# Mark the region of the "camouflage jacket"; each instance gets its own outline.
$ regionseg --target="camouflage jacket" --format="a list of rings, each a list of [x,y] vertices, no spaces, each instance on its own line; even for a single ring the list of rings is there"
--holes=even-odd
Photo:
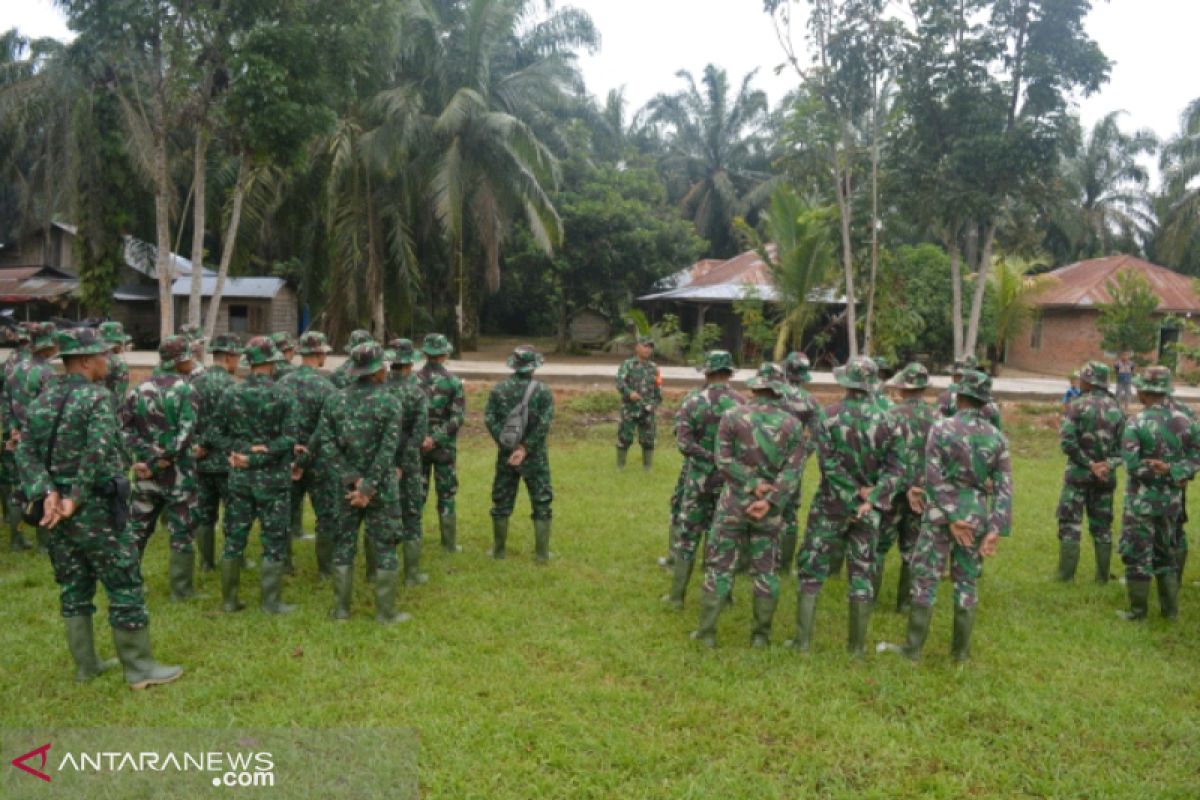
[[[871,393],[871,397],[877,409],[885,413],[890,411],[897,405],[882,388]]]
[[[716,464],[724,482],[721,499],[722,513],[739,513],[753,500],[756,487],[764,482],[774,487],[762,497],[772,505],[772,514],[779,514],[794,498],[799,488],[806,450],[803,427],[778,400],[755,397],[727,412],[721,419],[717,433]]]
[[[349,370],[352,365],[348,357],[344,362],[337,367],[329,376],[330,381],[336,389],[343,389],[350,385],[354,380],[349,374]]]
[[[493,440],[497,442],[510,412],[519,404],[530,382],[529,375],[513,374],[495,386],[490,392],[485,410],[485,424]],[[543,382],[539,381],[530,398],[527,425],[522,443],[530,457],[545,453],[547,446],[547,440],[554,414],[554,403],[552,391]]]
[[[41,498],[56,488],[80,507],[94,498],[115,478],[122,476],[124,472],[116,420],[108,390],[99,384],[92,384],[79,375],[64,375],[53,380],[47,390],[32,401],[29,407],[27,426],[16,452],[21,484],[26,498]],[[52,455],[47,453],[58,411],[58,403],[65,398],[65,404]],[[49,471],[46,465],[48,454],[52,458]]]
[[[957,414],[956,393],[948,389],[939,396],[938,405],[941,415],[945,418],[952,418]],[[981,411],[983,418],[999,430],[1002,430],[1002,422],[999,408],[995,402],[987,402]]]
[[[396,462],[397,466],[419,469],[420,447],[429,429],[428,400],[415,374],[404,376],[392,373],[388,378],[387,387],[400,399],[403,410],[401,440],[397,451]]]
[[[272,377],[276,382],[280,382],[287,376],[296,372],[299,367],[293,363],[287,362],[277,362],[274,366]]]
[[[126,450],[134,463],[145,463],[155,474],[179,471],[185,472],[194,470],[195,463],[192,451],[197,421],[194,389],[185,375],[171,371],[156,370],[149,379],[143,382],[126,397],[120,408],[119,417],[122,439]],[[160,460],[172,462],[168,468],[160,469],[155,463]]]
[[[195,444],[206,449],[206,457],[198,461],[197,468],[199,472],[210,474],[219,474],[228,472],[227,453],[221,450],[217,438],[217,416],[220,400],[225,390],[235,383],[233,376],[221,366],[214,365],[205,370],[203,375],[192,380],[197,421],[195,439]]]
[[[933,406],[918,398],[913,398],[894,405],[889,413],[890,417],[903,439],[903,459],[907,474],[900,489],[923,485],[925,474],[925,458],[926,444],[930,430],[939,417],[937,410]]]
[[[215,428],[211,435],[215,440],[218,450],[224,454],[240,453],[248,457],[250,470],[288,468],[293,461],[293,449],[297,439],[296,417],[290,393],[281,391],[269,375],[251,373],[244,381],[232,384],[225,389],[218,403]],[[251,447],[265,444],[268,453],[251,453]]]
[[[642,361],[635,356],[628,359],[622,363],[618,370],[615,383],[623,404],[630,406],[640,406],[642,411],[661,404],[662,400],[661,389],[661,377],[659,369],[655,362],[651,360]],[[629,398],[634,393],[639,394],[640,400],[635,402]]]
[[[3,374],[3,384],[0,388],[0,398],[3,402],[4,410],[0,417],[3,421],[3,425],[6,435],[11,429],[11,417],[9,410],[11,403],[11,393],[15,383],[16,370],[32,357],[32,353],[28,346],[24,346],[12,351],[4,363]]]
[[[124,358],[116,353],[110,353],[108,357],[108,371],[104,384],[112,396],[114,411],[118,409],[125,400],[129,387],[130,374],[128,366]]]
[[[43,391],[55,375],[53,367],[48,360],[32,353],[28,358],[15,364],[11,377],[5,383],[5,426],[7,430],[23,430],[26,418],[27,409],[32,401]]]
[[[1116,487],[1116,471],[1122,462],[1121,439],[1125,424],[1125,416],[1117,402],[1105,389],[1095,389],[1076,399],[1066,407],[1060,427],[1060,448],[1067,458],[1065,482],[1075,485],[1096,485],[1110,490]],[[1110,469],[1110,479],[1103,482],[1096,478],[1090,468],[1093,462],[1106,462]]]
[[[675,435],[678,449],[687,460],[688,468],[704,474],[717,473],[716,460],[717,438],[722,417],[727,411],[741,406],[745,401],[729,383],[715,383],[692,391],[685,398],[675,416]]]
[[[813,506],[829,519],[844,519],[855,515],[863,500],[859,490],[870,490],[867,499],[877,510],[890,511],[892,500],[902,488],[907,473],[903,463],[903,437],[889,416],[880,410],[874,396],[848,397],[828,408],[818,436],[818,461],[821,472],[821,480]]]
[[[1155,405],[1141,411],[1125,425],[1120,444],[1121,453],[1129,478],[1126,493],[1126,510],[1136,516],[1176,518],[1182,511],[1182,485],[1193,478],[1200,469],[1200,427],[1195,420],[1172,407],[1169,402]],[[1145,462],[1153,459],[1164,461],[1169,467],[1169,473],[1159,476]]]
[[[936,525],[946,525],[963,520],[976,527],[977,532],[995,532],[1002,536],[1010,535],[1013,489],[1010,455],[1006,437],[977,410],[967,409],[950,418],[939,420],[931,429],[926,447],[925,484],[927,495],[926,521]]]
[[[297,442],[309,451],[295,458],[295,464],[308,469],[317,459],[319,454],[319,441],[317,431],[323,406],[331,395],[337,391],[331,380],[312,367],[301,365],[286,373],[278,382],[280,390],[290,394],[296,416]]]
[[[821,425],[825,418],[825,411],[809,391],[799,386],[792,386],[788,395],[783,398],[784,405],[800,422],[806,431],[807,451],[806,455],[816,451]]]
[[[417,377],[428,399],[428,416],[429,434],[438,450],[453,450],[456,445],[457,436],[465,418],[465,395],[462,381],[448,371],[444,364],[427,361],[417,373]]]
[[[379,498],[385,504],[399,499],[398,480],[396,473],[396,454],[400,443],[403,411],[400,399],[383,384],[357,381],[348,387],[331,395],[323,407],[318,428],[319,449],[324,467],[337,483],[339,493],[360,480],[359,489],[364,494]]]

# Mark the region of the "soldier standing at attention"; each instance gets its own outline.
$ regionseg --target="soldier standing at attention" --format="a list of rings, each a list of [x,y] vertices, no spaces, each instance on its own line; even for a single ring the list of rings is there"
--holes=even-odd
[[[462,552],[456,541],[456,509],[455,500],[458,487],[457,466],[457,437],[465,417],[465,395],[462,381],[448,371],[445,364],[451,351],[450,343],[443,334],[427,334],[421,345],[427,361],[418,373],[418,379],[428,399],[429,431],[421,445],[424,492],[427,499],[430,488],[436,483],[437,505],[442,549],[447,553]]]
[[[228,480],[228,500],[225,513],[225,544],[221,568],[221,581],[224,612],[235,612],[244,608],[238,597],[242,560],[250,530],[256,518],[260,523],[263,555],[260,570],[262,610],[269,614],[289,614],[295,607],[281,602],[283,573],[290,514],[291,468],[296,440],[296,419],[290,394],[280,390],[271,377],[275,364],[280,357],[269,338],[259,336],[250,340],[243,351],[251,374],[242,382],[231,385],[222,395],[218,406],[216,435],[217,449],[226,454],[231,469]]]
[[[1188,556],[1189,546],[1185,526],[1189,518],[1187,510],[1188,490],[1188,485],[1185,481],[1181,490],[1181,512],[1177,518],[1175,544],[1176,563],[1180,586],[1183,586],[1183,574]],[[1169,395],[1166,402],[1173,410],[1184,415],[1194,421],[1198,420],[1196,414],[1190,405],[1180,400],[1175,395]]]
[[[800,652],[809,651],[818,596],[829,574],[835,549],[844,550],[849,572],[849,618],[848,651],[857,658],[865,654],[865,641],[874,598],[872,581],[881,514],[891,511],[891,502],[903,484],[903,437],[876,402],[877,375],[875,363],[868,357],[858,357],[833,372],[837,381],[846,390],[844,399],[829,409],[818,439],[821,481],[808,516],[806,535],[798,560],[799,587],[795,637],[789,645]]]
[[[221,451],[217,438],[219,423],[217,417],[219,402],[224,391],[234,383],[242,348],[239,339],[233,334],[218,334],[208,347],[214,363],[192,382],[197,417],[194,452],[197,462],[197,494],[195,538],[199,552],[200,570],[206,572],[215,570],[215,532],[221,506],[227,505],[228,453]]]
[[[275,332],[271,337],[273,343],[282,356],[282,360],[276,364],[273,377],[277,382],[296,369],[293,360],[296,353],[296,340],[292,335],[286,332]]]
[[[355,347],[361,344],[372,342],[373,338],[368,330],[358,329],[351,332],[345,351],[347,358],[334,371],[330,379],[336,389],[344,389],[354,381],[348,373],[352,366],[349,355]]]
[[[18,442],[14,429],[10,428],[11,418],[8,410],[12,401],[12,389],[16,367],[32,357],[30,323],[19,323],[15,335],[16,347],[4,363],[3,384],[0,388],[4,409],[2,417],[4,446],[0,453],[0,503],[3,507],[4,519],[10,534],[10,551],[17,552],[28,550],[30,545],[21,532],[21,502],[18,498],[19,480],[15,455]]]
[[[193,364],[193,368],[189,379],[193,381],[199,378],[205,371],[205,348],[207,341],[202,326],[198,324],[190,324],[182,326],[180,333],[189,343]]]
[[[1119,405],[1109,392],[1110,367],[1102,362],[1093,361],[1086,364],[1079,373],[1081,395],[1065,407],[1060,429],[1060,445],[1067,461],[1057,513],[1059,546],[1058,581],[1073,581],[1080,556],[1083,517],[1086,510],[1095,553],[1095,581],[1102,584],[1108,581],[1112,547],[1113,501],[1116,488],[1116,473],[1121,461],[1120,443],[1126,419]]]
[[[652,337],[639,337],[635,345],[635,355],[621,364],[616,377],[616,386],[621,398],[620,418],[617,435],[617,466],[623,468],[636,431],[642,452],[644,468],[649,471],[652,467],[656,436],[657,408],[662,403],[660,370],[651,358],[654,352],[654,342]]]
[[[980,367],[977,357],[973,355],[968,355],[959,360],[955,361],[952,371],[953,383],[938,397],[938,406],[943,417],[948,418],[954,417],[957,413],[958,408],[955,400],[955,386],[965,371],[979,371]],[[982,409],[983,416],[995,427],[1002,430],[1000,410],[994,401],[989,401]]]
[[[421,466],[421,445],[428,432],[428,401],[413,371],[417,356],[413,342],[404,338],[391,341],[389,357],[390,365],[389,388],[400,399],[403,410],[401,441],[397,451],[396,462],[399,478],[400,508],[402,527],[401,538],[406,586],[417,586],[428,582],[428,575],[420,572],[420,561],[423,542],[422,511],[424,496]]]
[[[403,410],[399,399],[384,385],[387,375],[383,349],[376,343],[366,343],[353,348],[348,375],[356,381],[330,397],[323,408],[318,429],[320,455],[325,461],[327,472],[342,497],[339,504],[339,526],[333,558],[334,606],[330,616],[339,622],[350,618],[353,567],[359,528],[363,527],[365,547],[375,550],[375,574],[376,620],[385,625],[409,620],[410,615],[394,610],[399,574],[399,564],[396,551],[400,525],[399,490],[394,458],[400,443]]]
[[[681,500],[681,510],[684,526],[675,548],[673,574],[670,592],[661,599],[680,611],[683,607],[687,586],[694,568],[695,558],[705,534],[712,528],[714,516],[723,485],[723,479],[716,462],[717,436],[722,417],[727,412],[742,405],[743,399],[730,384],[734,371],[732,355],[728,351],[714,350],[707,353],[702,369],[705,376],[705,387],[689,393],[677,413],[675,434],[677,445],[685,460],[685,482]]]
[[[331,478],[325,474],[319,452],[317,429],[322,409],[329,396],[337,390],[321,371],[331,350],[323,333],[311,330],[300,337],[299,346],[302,363],[278,381],[281,390],[290,394],[296,415],[297,440],[294,450],[291,499],[290,524],[293,538],[299,538],[296,532],[302,533],[302,512],[305,493],[310,497],[316,520],[316,557],[319,581],[332,578],[332,556],[337,527],[337,508],[339,499]],[[290,556],[291,544],[289,538],[288,548]]]
[[[785,399],[785,405],[800,422],[806,433],[806,457],[817,450],[817,438],[821,424],[825,417],[823,408],[804,386],[811,382],[810,361],[803,352],[792,352],[784,359],[783,366],[790,390]],[[793,568],[798,538],[798,513],[801,500],[801,489],[797,486],[797,491],[788,507],[784,509],[784,529],[781,539],[781,554],[779,562],[781,574],[790,573]]]
[[[551,390],[544,384],[533,379],[534,372],[543,364],[543,356],[528,344],[516,348],[506,362],[513,375],[496,385],[490,392],[485,411],[485,425],[498,447],[492,490],[493,547],[490,555],[497,560],[505,558],[509,519],[512,515],[520,482],[524,480],[530,499],[535,536],[535,561],[543,565],[552,558],[549,550],[553,496],[547,440],[553,418],[554,402]],[[522,407],[524,424],[513,424]]]
[[[717,437],[716,463],[724,481],[706,550],[705,570],[698,628],[691,637],[707,647],[716,647],[716,624],[732,590],[739,554],[747,554],[753,587],[752,624],[752,647],[767,647],[779,594],[778,557],[784,510],[799,485],[806,451],[803,428],[781,402],[789,387],[781,367],[766,362],[745,385],[753,392],[753,399],[728,411],[720,420]]]
[[[160,516],[165,511],[170,540],[169,580],[172,600],[183,600],[193,596],[194,548],[194,527],[197,502],[196,462],[192,449],[197,420],[194,391],[187,378],[193,367],[192,351],[183,336],[167,336],[159,346],[160,366],[129,395],[121,407],[119,420],[126,450],[133,462],[134,483],[130,521],[134,541],[143,555]]]
[[[1166,367],[1150,367],[1132,382],[1144,407],[1124,428],[1120,445],[1128,480],[1125,499],[1126,515],[1120,543],[1120,553],[1126,568],[1126,584],[1130,609],[1118,615],[1130,622],[1147,618],[1150,581],[1156,579],[1162,617],[1174,620],[1178,614],[1179,574],[1177,560],[1178,519],[1182,511],[1182,487],[1200,471],[1200,428],[1195,421],[1170,406],[1172,375]]]
[[[50,557],[60,589],[60,604],[69,650],[76,665],[76,681],[89,681],[116,665],[99,659],[94,646],[93,600],[98,580],[107,594],[115,647],[129,685],[135,690],[173,681],[183,673],[180,667],[159,665],[152,656],[138,552],[130,531],[121,521],[128,490],[111,401],[103,385],[108,363],[108,346],[93,329],[63,331],[58,337],[66,372],[28,405],[27,423],[16,454],[26,497],[44,500],[43,527],[50,531]]]
[[[9,431],[8,448],[15,450],[23,431],[28,407],[54,378],[54,370],[49,362],[57,353],[55,338],[56,331],[54,323],[30,323],[32,344],[29,358],[16,362],[11,377],[5,381],[5,427]],[[39,526],[36,532],[39,553],[48,553],[49,531]],[[15,495],[9,502],[19,512],[23,504],[23,497]]]
[[[98,329],[102,340],[110,346],[108,373],[105,379],[105,386],[113,396],[114,412],[124,402],[129,386],[129,370],[126,362],[122,355],[124,348],[132,342],[132,338],[126,335],[120,322],[108,321],[101,324]]]
[[[906,643],[902,646],[881,644],[879,649],[902,653],[913,661],[918,660],[929,631],[937,587],[949,562],[954,586],[955,601],[951,655],[956,662],[968,661],[978,597],[977,585],[984,558],[995,555],[1000,537],[1010,536],[1013,487],[1008,443],[1004,435],[985,416],[984,410],[991,401],[991,380],[985,373],[965,369],[953,389],[959,411],[954,417],[937,421],[931,430],[926,446],[925,489],[925,510],[913,560],[912,606],[909,615]]]

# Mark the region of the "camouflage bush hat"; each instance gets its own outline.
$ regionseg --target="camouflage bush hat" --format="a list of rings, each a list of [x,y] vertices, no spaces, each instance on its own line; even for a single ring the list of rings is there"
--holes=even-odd
[[[348,370],[348,374],[352,377],[357,378],[373,374],[385,368],[384,349],[376,342],[367,342],[357,346],[351,351],[350,358],[351,365]]]
[[[32,346],[34,350],[38,350],[56,347],[55,337],[56,331],[56,324],[49,322],[31,324],[31,330]]]
[[[955,393],[975,399],[983,403],[991,402],[992,379],[987,374],[977,370],[963,370],[960,379],[952,385],[952,389]]]
[[[811,363],[807,356],[802,352],[795,351],[788,354],[783,363],[783,367],[786,375],[790,382],[807,383],[811,381]]]
[[[746,381],[746,387],[752,390],[767,389],[773,391],[777,396],[782,396],[788,392],[789,387],[783,368],[773,362],[764,362],[760,366],[755,375]]]
[[[260,366],[266,364],[280,362],[283,358],[274,345],[270,338],[265,336],[255,336],[248,341],[242,352],[244,358],[250,366]]]
[[[1089,361],[1078,373],[1079,380],[1101,388],[1108,388],[1111,376],[1111,369],[1107,364],[1097,361]]]
[[[704,375],[709,375],[720,372],[728,372],[732,373],[735,369],[732,354],[724,350],[713,350],[706,353],[703,363],[699,369]]]
[[[198,324],[189,324],[181,327],[180,334],[186,338],[189,342],[208,341],[204,335],[202,326]]]
[[[101,338],[111,346],[116,345],[123,345],[132,342],[132,337],[125,334],[122,323],[115,321],[107,321],[100,324],[98,331]]]
[[[834,377],[842,387],[869,392],[874,390],[879,382],[877,365],[870,357],[860,356],[853,359],[845,365],[835,368]]]
[[[277,332],[272,334],[271,338],[277,349],[281,351],[296,350],[296,342],[292,335],[285,332]]]
[[[968,370],[979,371],[979,360],[975,355],[970,354],[954,362],[953,370],[953,374],[957,375]]]
[[[892,378],[889,384],[897,388],[909,390],[922,390],[929,387],[929,374],[927,369],[921,364],[913,362],[909,364]]]
[[[1152,394],[1171,395],[1173,392],[1171,371],[1165,366],[1153,366],[1144,370],[1141,375],[1136,376],[1133,381],[1135,387],[1138,391]]]
[[[345,348],[345,352],[348,354],[352,352],[354,348],[361,344],[372,342],[373,338],[368,330],[358,329],[351,332],[348,343]]]
[[[322,332],[316,331],[308,331],[300,337],[296,348],[301,355],[313,355],[326,354],[332,352],[332,347],[329,346],[326,336]]]
[[[158,350],[161,366],[173,368],[192,360],[191,344],[185,335],[171,335],[161,341]]]
[[[98,330],[88,328],[78,328],[59,331],[55,337],[60,357],[67,356],[83,356],[104,354],[108,352],[111,346]]]
[[[226,333],[216,335],[208,346],[208,351],[212,353],[242,354],[242,346],[238,337],[234,334]]]
[[[507,359],[507,366],[515,372],[521,374],[533,372],[544,364],[543,355],[530,345],[520,345],[514,349],[513,353]]]
[[[452,352],[452,348],[446,336],[438,333],[431,333],[426,335],[422,343],[421,350],[425,355],[433,357],[447,355]]]
[[[394,365],[410,365],[415,363],[418,359],[414,343],[409,339],[403,338],[399,338],[391,341],[389,345],[391,356],[389,359]]]

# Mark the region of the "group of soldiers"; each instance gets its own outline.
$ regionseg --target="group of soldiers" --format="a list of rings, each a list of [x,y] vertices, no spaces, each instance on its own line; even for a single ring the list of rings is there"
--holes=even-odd
[[[429,489],[436,490],[441,546],[448,555],[462,551],[456,542],[457,442],[465,412],[464,384],[445,367],[451,345],[443,334],[426,335],[419,351],[411,340],[397,338],[384,347],[363,330],[351,333],[346,361],[329,375],[323,370],[331,348],[321,332],[253,337],[244,343],[230,333],[207,339],[194,325],[160,341],[158,368],[132,389],[122,351],[130,342],[118,322],[58,331],[51,323],[23,323],[3,376],[5,448],[0,456],[0,496],[14,551],[31,548],[21,532],[22,522],[36,528],[38,549],[50,554],[77,680],[88,681],[120,663],[133,689],[174,681],[183,668],[160,664],[152,657],[141,569],[142,557],[161,517],[169,534],[169,582],[172,601],[193,598],[195,569],[219,572],[223,612],[241,612],[241,572],[256,567],[244,557],[251,527],[260,524],[262,552],[259,570],[262,611],[281,615],[295,610],[282,599],[285,574],[293,574],[294,541],[314,540],[318,579],[333,584],[332,620],[349,620],[359,529],[363,531],[367,578],[374,585],[375,619],[385,625],[409,619],[395,608],[402,561],[405,585],[421,586],[422,514]],[[553,418],[553,393],[532,375],[544,362],[534,347],[519,346],[507,361],[514,374],[491,390],[484,421],[499,448],[492,494],[493,558],[505,558],[508,527],[520,481],[525,480],[533,508],[536,562],[548,562],[552,498],[546,438]],[[92,621],[97,581],[106,591],[118,660],[101,661],[96,654]],[[309,497],[316,521],[316,537],[303,533],[304,496]],[[218,555],[215,532],[223,508],[224,542]],[[64,363],[62,376],[51,365],[56,356]],[[238,381],[241,364],[249,373]]]

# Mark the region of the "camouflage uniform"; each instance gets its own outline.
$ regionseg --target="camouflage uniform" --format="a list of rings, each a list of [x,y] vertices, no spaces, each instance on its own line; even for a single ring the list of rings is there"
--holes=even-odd
[[[1176,546],[1176,560],[1180,585],[1183,585],[1183,574],[1188,555],[1189,546],[1185,526],[1189,519],[1187,510],[1188,498],[1188,483],[1182,487],[1181,512],[1177,519],[1175,542]],[[1172,409],[1184,415],[1193,420],[1198,420],[1195,411],[1186,403],[1179,400],[1173,396],[1169,396],[1166,401]]]
[[[684,458],[672,493],[669,505],[669,519],[667,555],[658,558],[659,566],[667,567],[675,565],[675,550],[684,525],[682,510],[683,493],[687,478],[687,462]],[[691,391],[684,401],[693,393],[700,390]]]
[[[294,353],[296,349],[296,341],[293,336],[285,332],[277,332],[271,335],[272,342],[284,358],[275,365],[272,376],[277,383],[298,368],[292,363],[288,353]]]
[[[112,396],[114,412],[118,409],[124,401],[128,391],[130,375],[128,366],[123,356],[111,349],[108,358],[108,373],[105,379],[105,385]],[[125,334],[121,322],[109,321],[101,324],[99,328],[100,336],[110,348],[123,347],[132,342],[132,338]]]
[[[401,441],[397,451],[395,465],[400,471],[400,503],[402,526],[401,540],[405,544],[414,564],[419,563],[419,546],[423,539],[422,510],[424,495],[421,465],[421,445],[429,430],[428,401],[416,375],[412,373],[404,374],[398,367],[411,366],[417,358],[413,344],[409,339],[398,339],[390,343],[391,349],[389,353],[392,369],[387,385],[400,401],[403,409]],[[415,566],[410,570],[406,559],[406,581],[421,582]],[[411,547],[410,542],[418,545],[416,551]]]
[[[330,379],[336,389],[344,389],[354,381],[348,374],[353,365],[348,357],[330,376]],[[369,331],[358,329],[351,332],[348,343],[345,348],[345,352],[348,356],[356,346],[362,344],[372,342],[373,338]]]
[[[438,516],[443,550],[452,553],[461,550],[456,543],[456,511],[455,500],[458,488],[457,465],[457,437],[465,417],[465,395],[462,381],[448,371],[444,364],[428,360],[416,375],[428,399],[429,436],[434,442],[433,450],[422,452],[422,471],[425,503],[432,484],[436,483]],[[430,358],[450,354],[450,343],[441,334],[428,334],[422,345],[422,351]]]
[[[626,453],[633,443],[635,432],[643,454],[643,464],[648,470],[652,462],[652,454],[656,444],[656,424],[657,408],[662,403],[661,386],[661,375],[658,367],[653,360],[642,360],[635,356],[628,359],[619,367],[616,378],[616,386],[621,398],[620,417],[617,434],[618,465],[623,467]],[[653,341],[643,336],[638,341],[639,345],[652,346]],[[630,400],[633,393],[640,395],[637,401]]]
[[[195,522],[201,569],[215,570],[215,533],[221,506],[227,505],[228,453],[221,450],[217,437],[219,422],[217,416],[219,403],[224,392],[235,383],[235,379],[223,366],[214,364],[192,382],[196,412],[195,445],[205,450],[205,455],[197,461],[197,495]],[[209,352],[240,354],[242,347],[236,336],[229,334],[217,335],[209,346]]]
[[[954,384],[950,385],[938,398],[938,406],[943,418],[953,418],[957,413]],[[956,380],[966,371],[979,371],[979,361],[974,355],[969,355],[955,363],[952,377]],[[999,430],[1002,430],[1001,417],[998,405],[993,401],[989,401],[982,409],[981,414],[987,421]]]
[[[806,433],[806,444],[809,455],[817,450],[817,436],[825,417],[824,409],[804,387],[811,380],[809,360],[805,354],[793,351],[784,359],[783,368],[791,390],[785,398],[785,404],[802,425]],[[793,500],[784,511],[785,528],[781,540],[781,557],[779,563],[781,572],[790,572],[793,566],[798,538],[798,514],[802,496],[802,489],[798,486]]]
[[[56,331],[53,323],[33,323],[28,326],[33,341],[28,358],[15,362],[11,375],[5,379],[5,428],[11,437],[19,438],[23,431],[29,406],[51,382],[55,374],[46,354],[54,348]],[[48,552],[49,532],[39,527],[36,531],[38,549],[42,552]],[[24,505],[24,497],[15,491],[9,501],[19,523],[19,509]]]
[[[1081,370],[1080,381],[1092,387],[1065,409],[1060,429],[1060,444],[1067,461],[1057,513],[1060,548],[1058,579],[1064,581],[1073,580],[1080,553],[1081,525],[1086,508],[1096,556],[1095,578],[1098,583],[1108,582],[1112,544],[1113,498],[1116,487],[1116,472],[1121,463],[1120,442],[1125,423],[1124,413],[1108,391],[1109,367],[1101,362],[1090,362]],[[1093,463],[1106,463],[1109,470],[1105,479],[1098,478],[1091,469]]]
[[[4,411],[0,417],[3,421],[2,431],[4,447],[0,448],[0,503],[3,507],[4,519],[10,534],[10,551],[22,551],[30,548],[21,531],[21,504],[18,474],[15,454],[16,444],[14,437],[15,429],[11,427],[12,418],[8,411],[12,400],[11,390],[14,384],[14,375],[17,368],[32,357],[30,346],[31,339],[27,324],[23,323],[18,330],[18,345],[5,362],[3,372],[3,383],[0,387],[0,399],[3,403]]]
[[[529,346],[518,346],[506,363],[515,373],[496,385],[490,392],[484,415],[485,425],[498,447],[492,490],[493,547],[492,556],[498,559],[504,558],[509,520],[513,512],[519,484],[524,480],[531,504],[535,533],[535,556],[538,563],[544,563],[550,559],[549,547],[553,497],[547,440],[554,414],[554,402],[551,390],[544,384],[536,381],[528,400],[527,423],[517,448],[507,448],[499,442],[508,416],[522,401],[533,380],[533,372],[544,363],[541,354]],[[523,463],[514,467],[508,463],[516,449],[523,449],[526,453]]]
[[[318,449],[326,464],[327,473],[343,497],[339,504],[339,527],[335,542],[333,561],[335,603],[332,616],[339,620],[349,618],[353,563],[356,554],[358,529],[364,526],[365,546],[375,552],[376,576],[377,620],[386,623],[402,621],[408,616],[394,613],[394,604],[399,568],[396,550],[400,532],[399,489],[395,461],[401,438],[403,410],[400,399],[383,384],[372,382],[372,376],[385,370],[384,352],[378,344],[368,343],[354,347],[347,375],[357,381],[331,396],[324,405],[318,430]],[[371,499],[364,508],[354,507],[344,496],[356,489]]]
[[[806,451],[803,428],[780,401],[788,389],[784,373],[778,365],[767,363],[746,384],[750,390],[770,390],[772,397],[757,394],[743,405],[732,408],[721,419],[717,435],[716,465],[722,476],[723,484],[705,554],[705,570],[699,627],[692,636],[707,646],[714,646],[717,620],[731,591],[740,553],[746,552],[753,586],[752,643],[755,647],[767,646],[780,590],[776,563],[779,553],[779,539],[783,526],[783,511],[799,483]],[[755,521],[746,510],[759,499],[769,503],[766,515]]]
[[[188,342],[193,362],[193,368],[188,377],[189,382],[193,382],[199,379],[206,371],[205,352],[207,339],[204,334],[203,327],[198,324],[188,324],[180,327],[180,333]]]

